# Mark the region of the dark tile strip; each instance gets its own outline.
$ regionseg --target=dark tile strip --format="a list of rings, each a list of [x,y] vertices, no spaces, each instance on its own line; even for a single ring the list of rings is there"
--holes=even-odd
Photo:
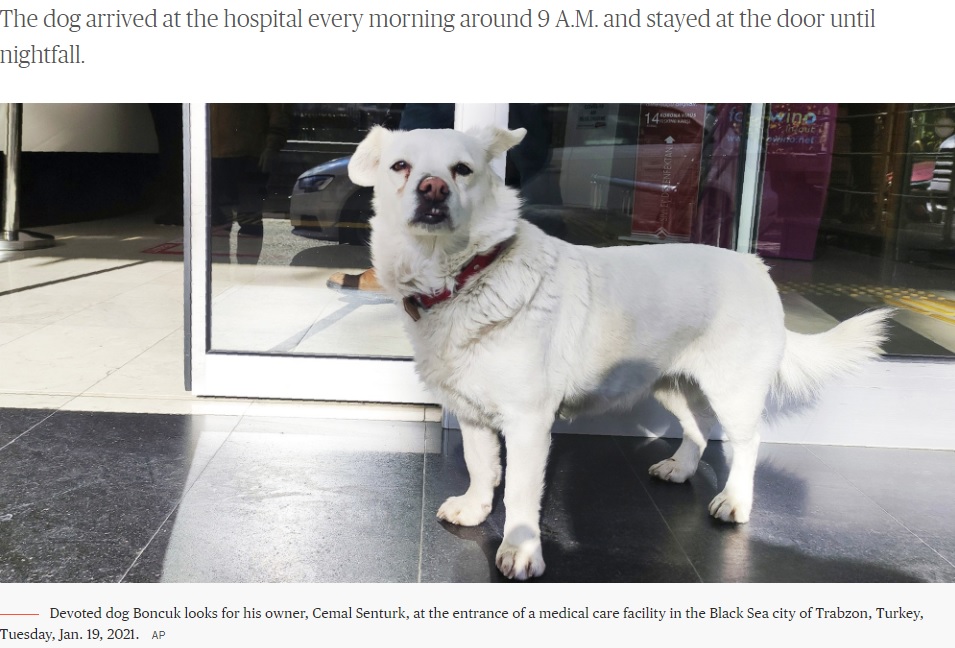
[[[56,410],[41,410],[7,409],[0,409],[0,452],[23,437],[43,423],[56,413]],[[23,431],[19,431],[22,427],[17,423],[12,424],[13,429],[9,429],[12,425],[8,422],[12,419],[20,419],[28,426]],[[40,413],[36,418],[32,413]]]
[[[33,284],[21,287],[0,292],[0,297],[27,291],[48,286],[55,285],[75,280],[107,273],[131,267],[145,264],[151,261],[137,261],[134,262],[96,271],[85,273],[50,281]]]

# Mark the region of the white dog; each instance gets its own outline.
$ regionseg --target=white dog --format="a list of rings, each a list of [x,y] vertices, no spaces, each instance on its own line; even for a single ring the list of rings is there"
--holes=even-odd
[[[652,476],[681,483],[695,473],[711,425],[720,423],[732,447],[732,463],[725,487],[710,503],[709,512],[720,520],[742,523],[750,518],[760,421],[769,395],[811,398],[823,381],[880,354],[888,309],[861,314],[820,335],[802,335],[785,330],[780,298],[764,264],[757,257],[701,245],[667,245],[603,248],[575,246],[549,236],[519,217],[520,198],[489,168],[489,162],[520,142],[526,131],[489,128],[464,133],[451,130],[389,131],[376,127],[359,146],[349,164],[349,176],[358,185],[374,187],[371,247],[379,282],[406,307],[405,320],[420,376],[461,422],[470,485],[465,494],[447,499],[437,517],[460,526],[480,525],[489,514],[494,490],[502,478],[498,434],[504,437],[507,454],[504,537],[495,562],[504,576],[523,580],[544,573],[539,518],[551,429],[556,415],[630,407],[650,393],[678,418],[684,439],[673,457],[650,467]]]

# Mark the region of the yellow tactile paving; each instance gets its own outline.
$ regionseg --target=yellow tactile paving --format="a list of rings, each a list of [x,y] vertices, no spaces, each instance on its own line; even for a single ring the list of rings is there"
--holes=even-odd
[[[935,293],[930,290],[873,285],[800,283],[786,282],[778,285],[781,293],[819,294],[851,297],[859,299],[875,299],[892,306],[905,309],[955,326],[955,300]]]

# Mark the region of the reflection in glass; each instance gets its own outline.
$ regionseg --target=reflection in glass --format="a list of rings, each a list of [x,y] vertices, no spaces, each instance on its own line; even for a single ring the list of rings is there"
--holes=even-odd
[[[210,153],[209,212],[212,271],[211,350],[254,353],[407,358],[412,354],[392,303],[378,293],[348,293],[327,284],[334,273],[358,273],[370,266],[368,246],[371,190],[354,186],[347,178],[347,158],[371,127],[378,124],[396,127],[403,107],[389,104],[212,104],[209,110]]]
[[[795,326],[815,331],[871,307],[888,304],[899,308],[886,350],[893,355],[955,357],[955,244],[952,239],[952,196],[951,173],[955,144],[952,104],[770,104],[758,252],[770,258],[774,276],[783,292],[788,314]]]
[[[604,246],[667,242],[695,242],[730,248],[734,244],[741,174],[741,143],[748,107],[742,104],[510,104],[510,126],[528,128],[528,136],[509,158],[508,182],[520,188],[526,202],[525,217],[550,233],[575,243]]]
[[[214,351],[390,357],[410,357],[411,349],[401,330],[400,313],[375,289],[368,251],[371,189],[354,186],[347,177],[347,158],[373,125],[405,129],[454,127],[454,103],[439,104],[237,104],[210,106],[210,204],[212,276],[211,345]],[[525,201],[525,217],[549,233],[575,243],[594,245],[632,245],[644,242],[692,241],[730,247],[734,241],[741,161],[739,153],[746,112],[744,105],[668,104],[510,104],[508,125],[528,129],[527,137],[507,156],[506,181],[520,189]],[[354,286],[342,285],[351,274]]]
[[[454,122],[454,104],[256,104],[211,106],[210,204],[212,277],[211,342],[213,351],[397,358],[411,357],[398,310],[376,290],[368,250],[371,190],[353,185],[347,177],[347,159],[370,128],[379,124],[392,128],[451,128]],[[756,251],[767,260],[782,292],[791,327],[807,331],[822,330],[865,309],[889,302],[900,309],[888,350],[897,355],[955,356],[955,258],[952,169],[955,158],[955,106],[945,104],[785,104],[768,104],[757,225],[753,234]],[[509,104],[508,125],[527,129],[525,140],[508,154],[505,180],[525,198],[524,217],[551,234],[576,244],[611,246],[690,242],[730,248],[736,246],[744,150],[749,121],[748,104],[586,104]],[[355,278],[355,287],[342,286],[345,275]]]

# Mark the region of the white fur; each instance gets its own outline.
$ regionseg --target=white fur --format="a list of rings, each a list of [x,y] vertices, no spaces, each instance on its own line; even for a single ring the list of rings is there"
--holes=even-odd
[[[678,245],[602,248],[575,246],[549,236],[519,217],[519,197],[488,168],[489,160],[520,141],[524,132],[488,129],[467,134],[446,130],[396,132],[374,129],[358,149],[348,168],[354,182],[375,187],[372,252],[380,283],[396,298],[453,288],[455,276],[470,258],[508,240],[504,253],[449,300],[422,312],[420,322],[403,315],[421,378],[460,419],[471,482],[466,494],[446,500],[437,517],[461,525],[480,525],[490,512],[493,493],[501,478],[498,432],[507,446],[504,538],[497,555],[497,567],[509,578],[526,579],[543,573],[539,518],[550,431],[555,415],[629,407],[651,393],[678,418],[685,438],[674,456],[650,468],[652,476],[680,483],[695,473],[710,427],[720,422],[734,451],[726,486],[710,503],[710,514],[726,522],[747,522],[751,512],[760,420],[769,394],[806,399],[817,393],[824,380],[878,355],[888,310],[875,311],[852,319],[819,336],[798,335],[784,329],[782,305],[766,267],[757,257],[705,246]],[[449,187],[450,220],[435,228],[412,223],[418,182],[425,176],[441,177]],[[474,172],[462,177],[452,171],[462,161]],[[408,173],[392,170],[398,160],[410,165]]]

